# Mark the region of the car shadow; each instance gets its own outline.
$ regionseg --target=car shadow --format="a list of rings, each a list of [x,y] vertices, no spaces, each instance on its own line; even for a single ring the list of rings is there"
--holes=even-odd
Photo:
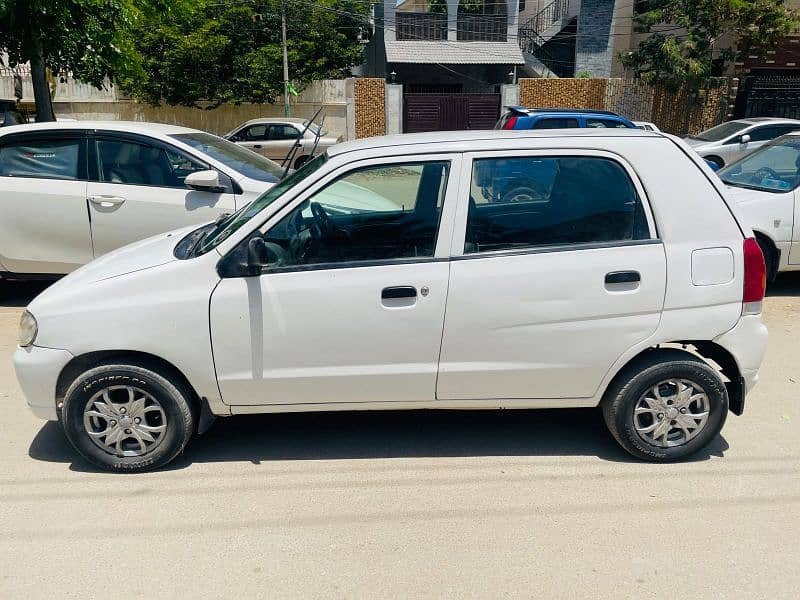
[[[790,297],[800,296],[800,272],[786,272],[778,275],[775,281],[767,286],[766,297]]]
[[[36,281],[22,282],[4,281],[0,280],[0,307],[13,307],[22,308],[28,305],[34,298],[48,287],[52,285],[53,281]]]
[[[456,411],[450,410],[305,413],[242,416],[218,419],[209,432],[191,441],[185,452],[163,470],[183,469],[195,463],[244,462],[255,464],[272,461],[445,457],[540,456],[587,456],[614,462],[638,462],[619,447],[607,430],[598,409],[566,409],[559,410]],[[35,460],[70,463],[71,470],[97,472],[96,468],[79,458],[67,441],[58,423],[50,422],[43,426],[30,445],[29,456]],[[719,437],[693,457],[692,462],[722,456],[729,447],[723,436]]]

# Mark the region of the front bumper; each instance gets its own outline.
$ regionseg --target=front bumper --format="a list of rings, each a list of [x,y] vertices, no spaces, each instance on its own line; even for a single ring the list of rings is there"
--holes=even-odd
[[[37,417],[48,420],[58,420],[58,414],[56,406],[56,386],[59,375],[68,362],[74,358],[72,354],[65,350],[31,346],[23,348],[18,347],[14,355],[14,364],[18,381],[26,398],[28,405]]]

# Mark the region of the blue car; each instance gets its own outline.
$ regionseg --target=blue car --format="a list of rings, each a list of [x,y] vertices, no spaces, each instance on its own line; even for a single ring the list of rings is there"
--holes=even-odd
[[[507,113],[503,115],[496,125],[494,129],[513,130],[584,128],[628,128],[637,129],[636,125],[628,119],[610,111],[587,109],[552,108],[538,109],[515,106],[509,108]]]

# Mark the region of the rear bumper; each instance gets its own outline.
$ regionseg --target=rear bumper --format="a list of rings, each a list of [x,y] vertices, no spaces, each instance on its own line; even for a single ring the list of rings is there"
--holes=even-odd
[[[712,340],[730,352],[736,361],[743,381],[745,393],[749,393],[758,381],[758,371],[765,353],[768,336],[767,328],[763,323],[760,315],[747,315],[741,317],[736,326],[724,334]]]
[[[31,410],[37,417],[48,420],[58,420],[58,415],[56,407],[56,385],[61,371],[73,357],[71,353],[65,350],[29,346],[25,348],[17,348],[14,357],[14,362],[17,378]]]

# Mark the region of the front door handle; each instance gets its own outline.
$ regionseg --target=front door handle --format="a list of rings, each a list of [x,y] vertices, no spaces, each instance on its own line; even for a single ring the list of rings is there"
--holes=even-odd
[[[607,273],[605,277],[605,285],[630,284],[639,283],[641,280],[640,272],[631,270],[632,271],[616,271]]]
[[[117,196],[99,195],[94,195],[89,197],[89,201],[96,205],[104,208],[108,208],[120,205],[125,202],[125,198]]]
[[[416,298],[417,294],[416,288],[412,286],[397,286],[393,287],[388,287],[383,289],[381,295],[382,299],[401,299]]]

